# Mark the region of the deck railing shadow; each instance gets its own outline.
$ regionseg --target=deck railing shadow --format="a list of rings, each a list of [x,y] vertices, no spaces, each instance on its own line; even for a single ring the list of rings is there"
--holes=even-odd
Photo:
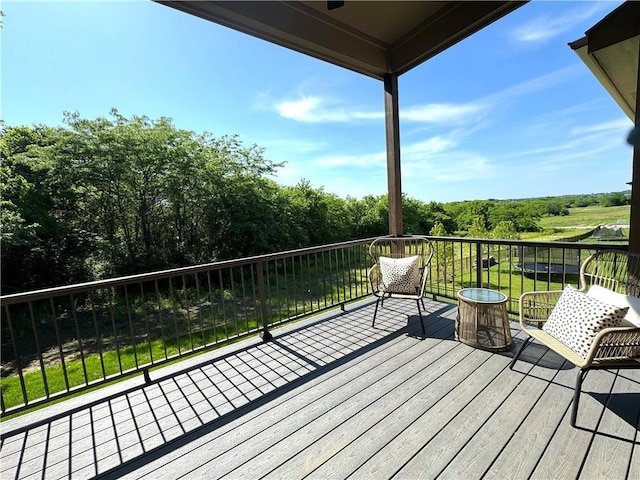
[[[416,309],[412,302],[404,300],[399,300],[386,299],[383,307],[378,309],[375,325],[375,329],[391,332],[395,331],[397,327],[398,318],[406,317],[407,321],[406,327],[408,335],[415,338],[422,339],[426,337],[435,338],[442,340],[453,338],[454,321],[451,316],[447,317],[446,314],[456,309],[458,305],[439,302],[426,302],[422,314],[424,318],[426,331],[426,336],[422,331],[420,325],[420,317],[418,313],[413,313],[411,309]],[[445,328],[435,331],[429,331],[428,324],[436,321],[441,322],[450,323],[450,328]],[[368,319],[370,327],[373,316]]]
[[[275,335],[272,341],[240,347],[234,351],[159,377],[146,384],[133,386],[116,393],[46,417],[18,428],[4,429],[0,437],[3,447],[3,465],[0,469],[1,478],[22,478],[29,475],[51,477],[116,478],[133,470],[236,420],[303,385],[363,356],[403,335],[424,339],[418,316],[389,301],[375,328],[371,327],[372,305],[366,301],[360,306],[324,315],[322,319]],[[427,301],[428,311],[424,314],[428,338],[453,339],[453,321],[441,315],[456,307]]]
[[[640,406],[640,393],[630,392],[620,393],[610,392],[590,392],[588,391],[583,393],[590,396],[605,406],[607,411],[612,413],[636,429],[640,428],[640,410],[634,412],[634,407]],[[629,441],[624,439],[599,430],[588,430],[597,434],[620,440]],[[640,437],[633,443],[640,446]]]

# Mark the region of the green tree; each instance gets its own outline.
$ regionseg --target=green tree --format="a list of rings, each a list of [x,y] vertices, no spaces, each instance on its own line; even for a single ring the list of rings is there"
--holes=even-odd
[[[614,192],[616,193],[611,193],[604,195],[600,198],[600,204],[605,207],[616,206],[620,206],[628,204],[629,200],[625,194],[621,192]]]
[[[308,180],[303,179],[295,186],[287,189],[297,207],[298,217],[295,222],[301,226],[306,233],[307,245],[318,245],[340,241],[348,238],[350,230],[348,209],[347,202],[333,194],[328,194],[321,188],[313,188]]]
[[[236,136],[215,137],[175,128],[169,119],[152,120],[146,117],[124,117],[113,109],[110,118],[85,119],[76,113],[64,115],[65,129],[39,126],[3,128],[1,137],[3,210],[3,286],[17,289],[34,288],[88,280],[104,276],[139,272],[275,250],[293,243],[289,226],[282,224],[289,218],[279,213],[292,210],[280,188],[269,177],[279,165],[264,159],[262,150],[256,146],[244,147]]]
[[[388,204],[386,195],[374,196],[368,195],[359,200],[352,198],[347,198],[347,209],[351,225],[353,238],[365,238],[379,236],[388,234],[389,230],[388,221]]]
[[[438,272],[438,279],[443,276],[454,259],[453,253],[454,249],[453,243],[439,240],[441,241],[434,241],[434,257],[436,268]],[[436,221],[434,225],[428,234],[435,237],[440,237],[447,236],[447,232],[442,222]]]
[[[4,292],[51,286],[91,278],[85,258],[93,249],[93,234],[83,228],[83,217],[78,215],[83,206],[72,181],[46,154],[67,134],[64,130],[42,126],[26,127],[3,127],[0,140],[0,154],[2,158],[2,171],[1,184],[3,208],[2,249],[2,286]]]
[[[468,232],[468,236],[472,238],[490,238],[489,230],[488,230],[483,217],[482,216],[478,216],[473,219],[471,226],[470,225]]]
[[[520,239],[521,237],[516,228],[513,222],[508,220],[503,220],[496,225],[491,232],[491,238],[505,240]]]

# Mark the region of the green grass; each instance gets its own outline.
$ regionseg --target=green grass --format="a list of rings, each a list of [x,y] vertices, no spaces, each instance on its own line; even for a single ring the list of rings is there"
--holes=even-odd
[[[584,234],[592,230],[593,229],[568,228],[566,229],[548,229],[542,232],[526,232],[521,235],[521,239],[534,242],[546,242],[563,241],[566,239],[575,237],[579,235]]]
[[[46,384],[50,395],[67,389],[64,372],[66,370],[69,388],[85,385],[136,368],[136,358],[138,366],[151,365],[151,356],[156,362],[178,356],[180,351],[187,352],[205,346],[223,342],[236,335],[236,328],[242,333],[257,330],[257,319],[250,319],[241,326],[231,324],[217,325],[216,330],[210,329],[203,332],[194,332],[193,336],[183,335],[178,339],[163,340],[159,339],[121,348],[119,352],[115,350],[103,352],[102,357],[98,354],[84,356],[84,367],[82,358],[65,362],[65,370],[60,363],[45,368]],[[12,375],[2,378],[1,386],[6,409],[23,403],[22,390],[19,376]],[[27,398],[32,401],[46,396],[45,382],[40,369],[23,374]],[[87,374],[85,380],[85,368]]]
[[[539,220],[538,225],[544,229],[549,229],[569,227],[594,227],[601,224],[614,225],[628,225],[630,218],[630,206],[624,206],[606,207],[594,206],[569,209],[569,215],[563,216],[547,216]]]
[[[564,287],[562,275],[554,275],[540,274],[536,276],[526,275],[515,269],[513,264],[517,263],[517,258],[513,258],[509,263],[509,248],[502,248],[499,255],[497,249],[493,249],[490,254],[499,259],[500,263],[482,271],[482,277],[483,287],[501,291],[510,298],[508,308],[513,312],[518,311],[518,299],[523,292],[539,290],[560,290]],[[475,258],[459,254],[457,250],[454,254],[454,260],[448,259],[447,264],[447,274],[449,278],[445,279],[444,275],[445,271],[441,264],[440,276],[434,264],[431,265],[431,277],[433,281],[427,283],[427,290],[434,290],[434,293],[455,298],[457,291],[463,288],[476,286],[476,269],[471,267]],[[559,263],[563,261],[561,249],[550,249],[551,263]],[[577,284],[578,279],[576,275],[567,274],[563,279],[568,283]],[[541,256],[537,261],[546,261],[546,257]],[[449,276],[452,271],[456,272],[453,277]],[[456,266],[452,268],[454,261]]]
[[[227,343],[246,333],[258,330],[258,313],[253,308],[252,293],[235,298],[231,290],[214,292],[215,305],[209,302],[210,297],[202,292],[199,299],[194,288],[174,291],[172,295],[157,298],[155,293],[135,296],[130,290],[129,310],[119,296],[109,297],[115,317],[120,319],[116,336],[102,339],[104,344],[109,344],[113,347],[100,353],[86,354],[83,359],[66,360],[64,370],[61,363],[45,367],[45,378],[39,369],[24,373],[23,378],[27,397],[30,402],[76,387],[80,387],[148,365],[187,354],[193,350]],[[273,325],[284,323],[293,318],[348,301],[362,293],[366,275],[366,268],[352,268],[348,272],[321,274],[308,270],[298,277],[300,284],[294,284],[295,277],[271,276],[273,284],[268,287],[269,323]],[[11,408],[24,403],[21,381],[17,374],[1,378],[0,382],[5,408]],[[97,317],[100,324],[106,322],[100,330],[113,333],[110,323],[109,309],[101,306]],[[81,324],[94,322],[88,304],[78,308],[78,318]],[[155,327],[145,334],[141,318],[148,318]],[[135,321],[134,333],[129,332],[126,321],[130,315]],[[43,318],[43,325],[47,326],[47,310],[35,310]],[[195,310],[189,313],[183,305],[189,305]],[[131,345],[133,338],[138,338],[138,343]],[[120,349],[114,349],[116,339]],[[31,331],[27,329],[23,334],[28,335]],[[94,296],[93,306],[97,303]],[[65,381],[65,369],[68,384]]]

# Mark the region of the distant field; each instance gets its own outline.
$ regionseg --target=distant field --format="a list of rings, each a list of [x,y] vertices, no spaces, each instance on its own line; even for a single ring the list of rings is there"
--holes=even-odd
[[[591,206],[593,207],[573,208],[569,209],[570,214],[566,216],[554,216],[544,217],[538,222],[541,227],[545,229],[573,227],[594,227],[601,224],[616,225],[628,225],[630,217],[630,206],[607,207]]]
[[[608,207],[597,207],[593,207],[573,208],[569,209],[570,214],[566,216],[551,216],[542,218],[538,223],[544,230],[544,232],[526,233],[522,235],[522,240],[539,241],[559,241],[579,235],[593,229],[593,227],[601,224],[614,225],[628,225],[630,216],[630,206]],[[625,234],[627,234],[627,229],[622,229]]]

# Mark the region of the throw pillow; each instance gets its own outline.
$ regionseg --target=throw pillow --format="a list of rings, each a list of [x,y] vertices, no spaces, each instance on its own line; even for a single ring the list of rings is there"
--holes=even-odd
[[[620,325],[623,326],[631,326],[640,327],[640,298],[615,292],[599,285],[592,285],[587,292],[590,297],[595,298],[605,303],[623,308],[628,306],[628,311]]]
[[[619,326],[629,307],[620,308],[591,297],[569,285],[564,290],[548,319],[543,326],[543,330],[550,334],[584,358],[586,357],[595,336],[604,328]]]
[[[415,294],[419,285],[419,256],[409,256],[411,257],[399,258],[380,257],[379,260],[382,280],[381,290],[386,293],[392,293]]]

